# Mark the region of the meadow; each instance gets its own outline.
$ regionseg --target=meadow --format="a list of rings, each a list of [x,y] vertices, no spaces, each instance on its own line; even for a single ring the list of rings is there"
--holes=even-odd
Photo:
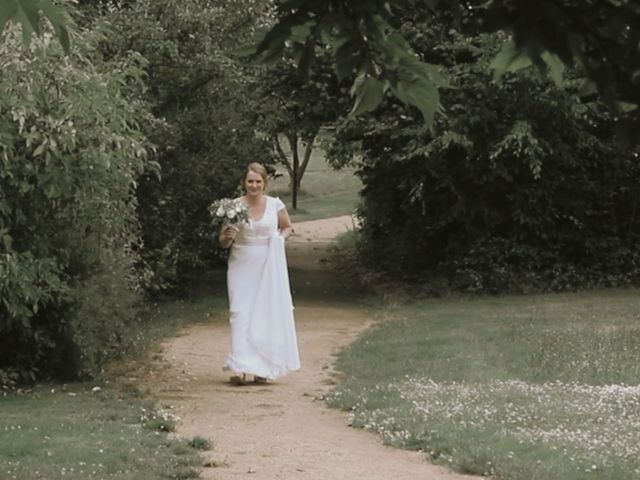
[[[422,300],[374,312],[382,321],[341,354],[337,366],[345,378],[328,400],[330,405],[351,412],[353,425],[379,433],[387,444],[422,451],[433,461],[460,471],[512,480],[640,479],[640,291],[629,289],[566,294]]]

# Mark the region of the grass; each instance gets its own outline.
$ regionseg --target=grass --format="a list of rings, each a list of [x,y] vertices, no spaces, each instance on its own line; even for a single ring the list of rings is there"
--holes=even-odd
[[[187,442],[190,447],[198,450],[202,450],[204,451],[213,449],[213,443],[209,439],[199,436],[195,436]]]
[[[70,386],[42,385],[27,394],[11,394],[0,398],[2,421],[0,428],[0,478],[25,480],[38,479],[118,479],[145,480],[198,478],[198,468],[203,464],[195,449],[183,441],[169,438],[163,428],[155,428],[155,424],[165,426],[172,421],[169,412],[156,410],[153,405],[133,396],[116,394],[110,390],[103,389],[93,394],[94,383],[79,383]]]
[[[352,411],[354,425],[380,433],[386,442],[405,448],[422,450],[434,460],[462,472],[489,475],[502,479],[574,480],[588,478],[625,480],[640,477],[640,295],[637,289],[573,294],[470,299],[426,300],[384,311],[394,319],[381,323],[340,355],[337,366],[346,376],[329,400],[330,405]]]
[[[317,148],[312,152],[311,160],[303,178],[298,200],[298,210],[293,210],[291,202],[291,193],[288,185],[289,179],[287,172],[281,166],[278,171],[282,176],[270,181],[269,194],[275,196],[279,196],[286,204],[293,221],[298,222],[334,217],[353,213],[358,203],[358,193],[361,188],[361,182],[354,174],[352,168],[346,168],[339,171],[334,170],[325,162],[321,149]]]
[[[130,367],[118,365],[111,370],[111,376],[94,382],[82,382],[66,385],[39,385],[28,391],[0,394],[0,479],[7,480],[62,480],[110,479],[129,480],[188,479],[199,478],[199,470],[204,463],[198,452],[211,448],[212,444],[208,439],[198,436],[191,439],[180,439],[169,435],[175,428],[176,419],[170,406],[159,406],[144,397],[135,386],[127,385],[122,370]],[[205,321],[225,321],[226,299],[222,294],[211,294],[210,285],[201,292],[194,292],[189,300],[173,301],[156,304],[149,314],[143,345],[149,346],[187,324]]]

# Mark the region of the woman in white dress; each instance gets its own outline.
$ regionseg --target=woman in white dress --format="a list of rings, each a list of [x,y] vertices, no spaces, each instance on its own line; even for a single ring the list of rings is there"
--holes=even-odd
[[[280,199],[264,195],[268,180],[266,168],[258,163],[252,163],[247,168],[243,181],[245,195],[239,198],[249,207],[250,219],[249,223],[223,227],[218,240],[223,248],[231,248],[228,264],[227,281],[230,311],[231,339],[231,349],[223,369],[233,372],[230,381],[235,384],[246,384],[246,374],[253,375],[255,383],[263,383],[270,379],[276,379],[300,368],[300,364],[284,245],[285,240],[292,232],[292,225],[285,206]]]

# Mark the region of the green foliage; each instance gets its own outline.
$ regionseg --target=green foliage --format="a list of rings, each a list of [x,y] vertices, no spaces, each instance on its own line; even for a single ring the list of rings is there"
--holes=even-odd
[[[303,2],[292,0],[278,3],[277,23],[257,42],[255,48],[247,50],[257,61],[268,64],[282,59],[288,46],[304,77],[317,62],[316,44],[327,45],[335,58],[336,73],[340,81],[354,77],[351,93],[355,100],[350,115],[354,116],[375,109],[382,101],[386,92],[390,89],[401,101],[418,108],[427,124],[431,126],[435,113],[440,109],[438,87],[446,85],[446,81],[437,69],[419,59],[405,40],[391,25],[389,3],[376,0],[365,2]]]
[[[11,20],[21,24],[23,40],[24,44],[28,46],[31,40],[33,34],[41,35],[43,31],[41,19],[41,13],[48,19],[56,34],[64,51],[68,54],[70,50],[70,37],[68,28],[69,22],[66,10],[62,7],[54,4],[52,0],[3,0],[0,4],[0,36],[5,27]]]
[[[250,73],[237,64],[224,53],[227,48],[251,34],[262,14],[261,2],[238,1],[223,8],[195,1],[141,0],[104,11],[94,22],[105,33],[100,49],[105,58],[121,58],[133,50],[147,59],[145,79],[146,96],[156,116],[163,119],[163,124],[145,130],[157,147],[156,160],[160,166],[160,174],[151,173],[144,175],[137,190],[139,219],[142,227],[143,261],[147,268],[144,284],[146,291],[155,292],[175,288],[186,278],[221,261],[215,254],[217,232],[211,231],[207,207],[214,199],[236,195],[243,169],[252,161],[271,162],[268,144],[256,136],[257,119],[250,89]]]
[[[187,444],[192,448],[198,450],[209,450],[213,448],[213,443],[208,439],[201,436],[196,436],[188,440]]]
[[[158,417],[154,417],[145,422],[145,427],[151,430],[162,432],[171,432],[175,431],[175,423],[172,419],[168,418]]]
[[[602,2],[591,0],[579,3],[563,0],[556,0],[551,2],[539,1],[520,3],[507,0],[501,0],[490,3],[482,14],[488,28],[509,30],[513,33],[511,42],[501,51],[511,50],[517,56],[526,56],[532,63],[553,69],[553,62],[560,61],[567,65],[572,66],[577,63],[590,81],[594,83],[605,101],[612,103],[618,100],[638,102],[638,90],[635,78],[640,70],[640,59],[630,51],[640,38],[640,34],[635,27],[640,16],[640,6],[635,2]],[[549,51],[557,60],[549,59]]]
[[[615,122],[601,104],[577,101],[574,95],[579,83],[568,75],[565,90],[560,90],[533,70],[528,74],[506,75],[500,85],[492,82],[487,68],[503,39],[498,35],[480,33],[478,18],[471,12],[461,20],[462,30],[453,30],[446,10],[436,23],[431,15],[403,23],[403,33],[424,58],[449,70],[453,87],[442,94],[449,108],[446,116],[437,121],[432,131],[390,98],[383,111],[344,126],[338,133],[338,143],[350,144],[328,151],[336,164],[342,155],[360,152],[358,170],[364,184],[361,216],[363,223],[361,250],[368,265],[399,277],[422,280],[433,289],[451,289],[474,292],[553,290],[600,285],[621,285],[640,280],[638,240],[640,229],[636,220],[640,171],[636,154],[621,147],[614,139]]]
[[[118,349],[132,315],[136,286],[133,268],[137,256],[132,252],[137,242],[134,188],[146,162],[147,142],[137,124],[148,117],[144,104],[121,93],[132,82],[139,82],[142,75],[142,62],[134,55],[110,66],[92,63],[94,37],[87,33],[80,34],[85,47],[68,57],[52,42],[50,32],[35,39],[28,50],[21,49],[17,28],[10,27],[4,32],[0,50],[3,72],[0,82],[0,160],[0,293],[1,369],[19,371],[24,379],[52,373],[70,376],[94,371]]]
[[[333,123],[348,111],[347,86],[337,81],[331,70],[327,55],[319,55],[315,62],[316,66],[306,79],[299,73],[292,61],[279,63],[275,65],[260,69],[254,78],[255,104],[255,111],[260,120],[259,131],[269,139],[276,157],[276,161],[286,168],[292,193],[292,206],[296,211],[298,207],[298,196],[302,180],[311,160],[313,150],[316,146],[319,133],[322,128]],[[282,139],[286,139],[288,146],[284,148],[281,143]]]
[[[416,4],[415,15],[437,19],[439,9],[448,8],[456,25],[471,12],[481,19],[484,31],[510,32],[511,38],[503,38],[504,46],[491,65],[498,79],[506,72],[520,69],[533,64],[543,71],[549,71],[555,82],[560,82],[565,67],[573,67],[577,64],[588,85],[623,119],[618,127],[626,138],[637,142],[640,96],[638,77],[640,73],[640,57],[636,54],[640,36],[637,26],[640,19],[640,5],[634,1],[609,1],[533,0],[525,2],[510,0],[485,1],[473,0],[446,2],[439,0],[426,0],[418,3],[375,0],[360,1],[336,0],[321,2],[309,0],[290,0],[279,3],[279,19],[250,52],[260,61],[266,63],[281,59],[287,47],[294,51],[300,69],[306,72],[314,62],[315,44],[328,45],[333,52],[335,68],[340,79],[353,78],[354,115],[372,110],[380,105],[387,90],[402,102],[420,109],[427,126],[431,126],[440,107],[439,89],[447,83],[420,50],[414,52],[402,31],[403,16],[408,3]],[[428,48],[438,49],[438,43],[431,43]]]

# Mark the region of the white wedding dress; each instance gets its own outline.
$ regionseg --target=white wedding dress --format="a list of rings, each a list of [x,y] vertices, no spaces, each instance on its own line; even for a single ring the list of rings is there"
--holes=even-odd
[[[231,351],[226,360],[224,368],[239,374],[246,373],[274,380],[300,368],[300,363],[285,252],[284,241],[278,230],[278,211],[285,207],[280,199],[267,196],[265,212],[260,220],[238,225],[240,229],[232,246],[228,263],[227,280],[230,311],[231,341]]]

